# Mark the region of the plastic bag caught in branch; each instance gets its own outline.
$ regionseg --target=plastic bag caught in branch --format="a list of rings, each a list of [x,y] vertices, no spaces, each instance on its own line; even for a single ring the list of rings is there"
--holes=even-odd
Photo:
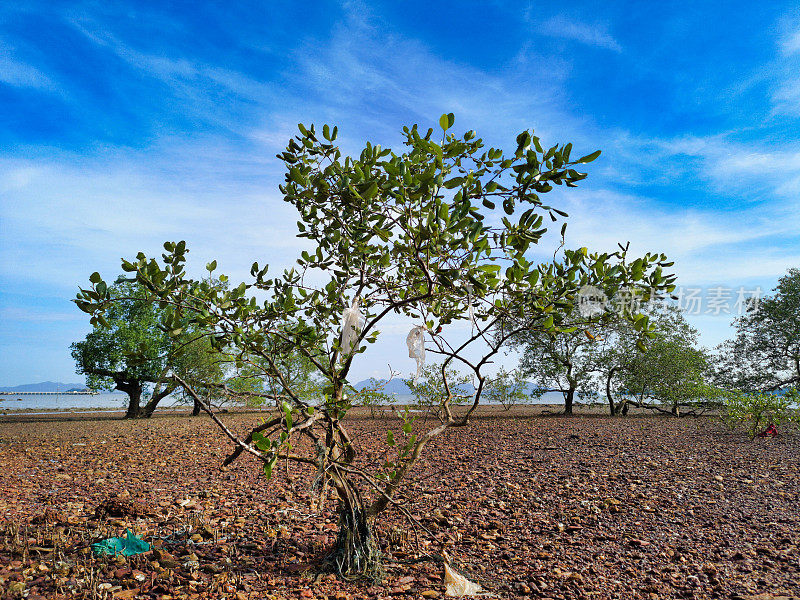
[[[472,293],[473,290],[471,284],[466,285],[467,294],[468,310],[468,314],[471,325],[471,332],[473,336],[476,323],[475,318],[473,302]]]
[[[417,367],[416,373],[413,380],[415,384],[421,375],[425,360],[424,334],[425,330],[425,326],[414,326],[408,334],[406,341],[409,353],[409,357],[415,359]]]
[[[342,360],[352,353],[360,332],[364,325],[364,318],[360,311],[359,306],[360,299],[357,295],[354,299],[350,307],[345,309],[342,316],[342,330],[340,343],[342,354]]]

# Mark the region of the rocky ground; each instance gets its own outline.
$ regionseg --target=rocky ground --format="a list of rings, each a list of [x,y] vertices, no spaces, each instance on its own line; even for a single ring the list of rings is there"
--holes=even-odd
[[[208,419],[165,417],[143,422],[99,421],[0,423],[0,598],[239,598],[435,598],[445,594],[440,562],[409,562],[420,555],[439,553],[443,548],[495,598],[800,598],[800,434],[751,442],[740,432],[730,432],[711,419],[561,417],[518,414],[480,416],[471,427],[451,430],[430,446],[408,492],[408,507],[428,531],[413,526],[395,509],[379,521],[386,573],[381,583],[343,583],[315,571],[314,564],[334,542],[337,526],[332,503],[319,515],[312,509],[308,471],[288,477],[282,469],[267,483],[253,460],[243,458],[225,471],[219,468],[230,447]],[[153,544],[153,551],[135,558],[93,558],[88,545],[129,528]],[[363,418],[354,423],[363,455],[377,457],[386,423]],[[233,428],[242,432],[262,418],[256,415],[224,415]]]

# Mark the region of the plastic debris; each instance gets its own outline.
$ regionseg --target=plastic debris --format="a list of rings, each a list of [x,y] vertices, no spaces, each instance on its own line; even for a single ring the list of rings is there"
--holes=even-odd
[[[360,298],[356,295],[350,307],[345,309],[342,316],[342,323],[341,346],[343,359],[352,353],[357,340],[364,323],[364,319],[360,311],[359,306]]]
[[[780,435],[776,428],[774,424],[770,424],[765,430],[758,434],[758,437],[764,438],[769,437],[777,437]]]
[[[150,550],[150,544],[137,536],[130,530],[130,529],[126,529],[126,537],[112,537],[92,544],[91,548],[94,555],[99,556],[109,555],[114,556],[120,554],[124,556],[132,556],[144,553]]]
[[[445,594],[448,596],[458,597],[476,595],[481,595],[482,589],[480,585],[471,581],[452,567],[449,558],[445,553],[444,569],[445,573],[444,581],[446,588]]]
[[[467,292],[468,312],[468,316],[470,321],[471,327],[471,333],[473,336],[476,324],[473,302],[472,293],[473,289],[471,285],[467,283],[466,288]]]
[[[413,380],[415,384],[421,375],[425,360],[424,336],[425,326],[414,326],[408,334],[406,341],[409,353],[409,357],[416,361],[417,369]]]

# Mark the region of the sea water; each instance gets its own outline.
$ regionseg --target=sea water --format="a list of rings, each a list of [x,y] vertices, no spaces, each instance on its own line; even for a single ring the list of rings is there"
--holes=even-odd
[[[117,392],[113,393],[100,393],[93,395],[84,395],[64,393],[60,394],[33,394],[17,395],[13,394],[0,395],[0,412],[11,410],[60,410],[69,411],[94,409],[115,410],[123,410],[127,407],[128,396],[123,393]]]
[[[61,411],[88,411],[95,409],[106,411],[111,410],[125,410],[128,402],[128,396],[120,391],[111,393],[100,393],[93,395],[82,395],[65,393],[61,394],[33,394],[17,395],[13,394],[0,395],[0,412],[24,410]],[[564,400],[561,393],[548,392],[538,399],[528,399],[524,404],[563,404]],[[397,405],[410,405],[414,403],[413,395],[395,395]],[[167,396],[159,405],[159,409],[168,408],[180,403],[175,399]],[[142,404],[146,404],[146,398],[142,398]],[[484,400],[480,404],[490,404]]]

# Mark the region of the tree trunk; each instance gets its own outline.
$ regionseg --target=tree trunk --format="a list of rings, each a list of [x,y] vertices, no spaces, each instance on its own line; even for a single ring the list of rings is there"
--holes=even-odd
[[[569,388],[565,395],[565,401],[564,414],[572,416],[573,412],[573,407],[575,388]]]
[[[626,416],[628,413],[629,407],[629,403],[627,399],[623,402],[623,403],[621,412],[622,416]]]
[[[352,483],[345,478],[338,481],[333,480],[340,497],[338,509],[339,519],[339,530],[333,551],[325,559],[325,565],[343,579],[349,581],[367,579],[377,582],[381,579],[382,569],[380,549],[374,534],[372,521],[368,516],[358,491]]]
[[[124,381],[117,381],[116,384],[117,389],[128,394],[129,399],[128,406],[125,417],[126,419],[137,418],[141,417],[141,409],[140,405],[143,386],[141,382],[137,381],[132,381],[128,382]]]
[[[171,385],[159,391],[158,389],[154,390],[153,394],[150,400],[142,410],[139,416],[142,418],[150,418],[155,410],[159,402],[175,390],[177,386]]]
[[[194,403],[192,412],[192,416],[199,416],[201,412],[201,406],[199,402],[195,400]]]
[[[606,381],[606,394],[609,405],[610,415],[614,416],[618,414],[618,409],[616,408],[611,389],[611,383],[617,368],[610,368]]]

